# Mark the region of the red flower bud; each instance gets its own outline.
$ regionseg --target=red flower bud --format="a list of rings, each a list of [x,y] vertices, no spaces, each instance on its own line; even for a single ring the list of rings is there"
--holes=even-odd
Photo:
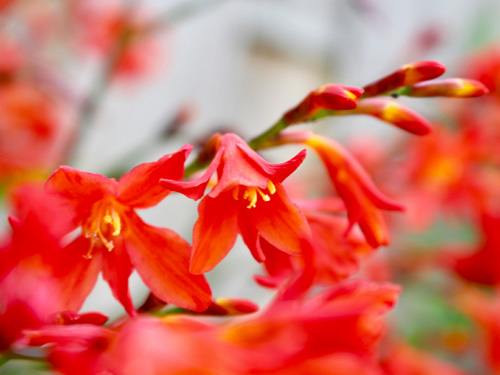
[[[429,122],[424,118],[415,112],[394,101],[377,98],[371,98],[360,101],[357,108],[352,112],[359,114],[367,114],[394,125],[415,135],[425,135],[429,133],[431,129]]]
[[[364,97],[370,97],[380,95],[392,91],[401,87],[414,85],[416,83],[436,78],[440,76],[445,72],[446,68],[444,65],[436,61],[421,61],[404,65],[399,69],[392,73],[364,87]]]
[[[488,93],[489,91],[485,85],[477,80],[456,78],[442,80],[422,82],[415,85],[409,89],[409,96],[418,97],[428,97],[441,96],[459,98],[468,98],[481,96]]]
[[[294,124],[303,122],[307,120],[322,109],[331,110],[348,110],[356,108],[357,104],[357,99],[362,95],[363,90],[359,88],[337,84],[327,84],[309,93],[297,106],[286,112],[283,118],[289,124]]]

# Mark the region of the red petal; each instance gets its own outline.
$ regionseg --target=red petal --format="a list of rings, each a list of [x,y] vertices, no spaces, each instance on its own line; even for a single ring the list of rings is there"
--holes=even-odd
[[[247,215],[257,228],[260,236],[279,249],[290,254],[301,254],[301,238],[307,238],[310,234],[310,230],[306,220],[302,212],[295,204],[291,202],[282,186],[277,183],[276,191],[268,202],[259,201],[255,208],[249,209],[242,205],[239,211],[239,215]]]
[[[357,160],[343,146],[331,139],[311,133],[311,138],[304,143],[313,148],[324,163],[333,182],[337,189],[341,185],[350,186],[357,185],[374,205],[381,209],[403,211],[404,207],[392,201],[386,197],[377,188],[369,175]],[[346,174],[345,178],[340,178],[341,174]]]
[[[113,196],[117,194],[118,184],[114,179],[110,179],[102,175],[84,172],[66,166],[62,166],[53,173],[46,182],[46,187],[48,191],[57,194],[75,210],[76,221],[79,221],[89,216],[93,204],[98,201],[107,196]]]
[[[90,242],[88,238],[80,237],[74,241],[62,250],[58,251],[57,264],[54,268],[54,277],[60,282],[62,303],[65,309],[78,311],[81,307],[86,298],[90,293],[95,285],[99,273],[102,268],[102,258],[99,251],[93,253],[92,259],[86,259],[82,256],[89,251]]]
[[[203,196],[210,178],[215,172],[220,162],[224,149],[223,147],[220,147],[205,173],[197,179],[187,182],[171,180],[172,179],[160,179],[159,183],[163,187],[180,193],[186,196],[191,199],[198,200]]]
[[[243,141],[241,140],[237,145],[240,150],[254,163],[259,166],[262,171],[264,175],[272,177],[273,182],[276,183],[276,182],[280,183],[296,170],[306,157],[306,150],[300,151],[296,156],[289,160],[283,163],[275,164],[270,163],[264,160]]]
[[[259,235],[258,231],[253,221],[249,219],[245,211],[243,213],[238,215],[238,225],[239,231],[246,245],[249,249],[255,259],[259,262],[264,262],[266,258],[260,244]],[[241,205],[240,210],[248,210],[248,209],[245,205]]]
[[[203,311],[207,309],[212,299],[209,285],[203,276],[190,274],[188,270],[189,266],[190,248],[189,244],[177,234],[170,230],[146,225],[137,215],[133,214],[128,217],[130,229],[126,237],[126,248],[133,264],[143,280],[153,293],[166,302],[172,303],[180,307],[196,311]]]
[[[238,233],[237,216],[237,210],[238,202],[232,196],[231,192],[221,193],[217,198],[206,197],[201,201],[198,207],[199,217],[194,226],[193,233],[193,249],[190,266],[190,272],[197,274],[205,273],[211,270],[224,258],[234,245]]]
[[[155,162],[141,164],[133,169],[122,177],[119,181],[119,188],[118,199],[123,203],[128,206],[136,208],[145,208],[153,206],[157,204],[167,196],[170,192],[161,186],[159,183],[160,178],[176,180],[182,179],[184,172],[184,164],[186,159],[193,147],[188,144],[175,153],[166,155]]]
[[[100,249],[103,254],[103,277],[109,285],[115,297],[123,306],[129,315],[133,316],[136,314],[129,291],[128,284],[128,280],[132,270],[132,265],[129,256],[124,247],[122,236],[118,236],[113,238],[114,246],[113,251],[109,251],[102,246]]]

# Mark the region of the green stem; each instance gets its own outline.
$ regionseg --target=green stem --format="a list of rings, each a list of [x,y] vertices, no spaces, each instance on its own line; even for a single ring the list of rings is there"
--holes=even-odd
[[[266,141],[278,135],[281,131],[285,129],[292,124],[288,123],[282,118],[277,122],[269,129],[258,136],[249,141],[248,144],[252,149],[257,150],[263,147]]]

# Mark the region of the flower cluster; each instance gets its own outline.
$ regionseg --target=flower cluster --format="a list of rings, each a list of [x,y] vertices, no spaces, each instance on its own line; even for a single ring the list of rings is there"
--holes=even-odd
[[[439,264],[463,283],[454,289],[456,308],[479,324],[484,333],[488,364],[497,372],[500,368],[496,345],[499,336],[498,295],[485,295],[467,282],[497,287],[500,282],[497,226],[500,220],[496,182],[500,181],[497,144],[500,134],[486,127],[480,113],[486,110],[499,114],[497,97],[456,109],[460,131],[454,132],[421,116],[398,101],[398,96],[420,97],[475,98],[497,89],[479,79],[494,72],[466,72],[467,78],[436,79],[446,72],[444,65],[435,61],[419,61],[404,66],[364,87],[326,84],[308,94],[264,132],[249,141],[235,132],[213,132],[197,150],[190,143],[152,162],[139,164],[126,173],[116,172],[112,177],[71,168],[71,154],[96,103],[96,96],[80,102],[54,82],[47,87],[19,43],[9,39],[10,59],[0,63],[0,183],[9,206],[8,228],[0,239],[0,367],[20,359],[44,364],[46,370],[58,374],[210,374],[341,375],[464,374],[460,369],[408,344],[404,337],[388,332],[384,318],[396,304],[406,281],[397,271],[409,278],[424,266]],[[69,13],[78,26],[70,37],[83,52],[110,56],[105,71],[105,83],[124,73],[142,73],[148,64],[139,59],[148,52],[152,33],[159,25],[156,19],[137,19],[138,9],[113,2],[99,8],[97,2],[70,1]],[[425,259],[384,258],[379,249],[390,245],[395,234],[397,246],[410,247],[397,233],[428,227],[440,214],[473,209],[481,236],[476,247],[467,254],[453,246]],[[406,131],[405,160],[381,151],[380,162],[315,131],[311,123],[328,117],[367,115]],[[252,281],[272,292],[272,301],[263,307],[248,299],[218,296],[203,274],[213,270],[234,248],[239,235],[261,269]],[[198,203],[190,241],[163,224],[147,224],[139,210],[154,208],[177,192]],[[82,307],[101,276],[126,314],[110,321],[101,311],[82,312]],[[281,163],[272,163],[258,151],[278,149],[286,144],[305,147]],[[141,304],[133,303],[128,280],[135,270],[149,292]],[[31,22],[33,15],[13,2],[0,2],[0,12],[17,12]],[[308,164],[317,175],[312,185],[299,172]],[[61,16],[54,10],[35,23],[42,25]],[[39,35],[47,44],[55,35]],[[295,130],[297,124],[307,124],[308,128]],[[452,337],[450,347],[459,339]]]

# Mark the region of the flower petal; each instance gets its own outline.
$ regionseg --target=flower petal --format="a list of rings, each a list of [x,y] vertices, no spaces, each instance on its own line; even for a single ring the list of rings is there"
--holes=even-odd
[[[62,250],[58,250],[57,262],[54,266],[54,277],[60,282],[62,306],[66,309],[78,311],[81,307],[86,298],[90,293],[95,285],[99,273],[102,267],[102,255],[97,251],[91,259],[86,259],[82,256],[87,253],[90,245],[89,239],[80,236],[74,241]]]
[[[99,246],[103,254],[103,278],[109,285],[115,298],[121,303],[129,315],[133,316],[136,314],[129,291],[128,282],[129,277],[132,271],[132,265],[129,257],[124,247],[122,236],[118,236],[113,239],[114,247],[112,251],[108,251],[104,246]]]
[[[238,232],[237,217],[237,210],[238,202],[232,196],[231,192],[221,193],[217,198],[206,197],[201,201],[198,207],[199,217],[194,226],[193,233],[193,251],[191,256],[190,271],[195,274],[199,274],[207,272],[214,268],[227,254],[231,249],[235,243]]]
[[[63,201],[73,208],[75,212],[75,221],[77,222],[89,216],[93,204],[98,201],[107,196],[113,196],[117,194],[118,184],[114,179],[110,179],[102,175],[85,172],[66,166],[62,166],[55,171],[49,178],[46,183],[46,189],[50,192],[54,193],[61,197]]]
[[[186,196],[191,199],[197,200],[201,198],[204,194],[206,188],[211,176],[214,174],[220,162],[222,155],[224,152],[224,148],[220,147],[208,168],[203,175],[198,178],[194,180],[185,182],[162,178],[159,182],[162,187],[178,192]]]
[[[290,254],[301,254],[301,240],[310,236],[310,230],[305,217],[302,212],[288,197],[282,185],[276,184],[276,191],[268,202],[259,202],[255,208],[249,209],[242,205],[239,211],[238,215],[248,215],[248,220],[251,220],[257,228],[260,236],[279,249]]]
[[[128,206],[136,208],[147,208],[155,205],[167,196],[170,192],[161,186],[159,183],[160,178],[164,178],[174,180],[182,179],[184,172],[184,164],[186,159],[193,147],[187,144],[175,153],[166,155],[155,162],[146,163],[139,165],[126,174],[118,181],[119,185],[118,199],[123,203]]]
[[[262,262],[266,260],[266,257],[261,247],[259,235],[258,231],[254,224],[251,220],[248,220],[248,216],[244,213],[238,215],[238,225],[239,231],[246,245],[249,249],[254,257],[258,262]],[[248,210],[245,205],[244,209]]]
[[[176,233],[170,230],[146,225],[137,215],[133,214],[128,217],[130,229],[126,236],[126,247],[133,265],[137,270],[143,280],[153,293],[165,302],[172,303],[180,307],[196,311],[203,311],[207,309],[212,299],[209,285],[203,276],[190,274],[189,269],[190,245]]]
[[[262,158],[254,151],[243,141],[241,140],[237,145],[240,150],[256,165],[262,170],[263,174],[272,177],[273,182],[281,183],[285,179],[298,168],[298,166],[302,163],[306,156],[306,150],[300,151],[296,156],[289,160],[285,162],[277,164],[273,164],[266,161]]]

